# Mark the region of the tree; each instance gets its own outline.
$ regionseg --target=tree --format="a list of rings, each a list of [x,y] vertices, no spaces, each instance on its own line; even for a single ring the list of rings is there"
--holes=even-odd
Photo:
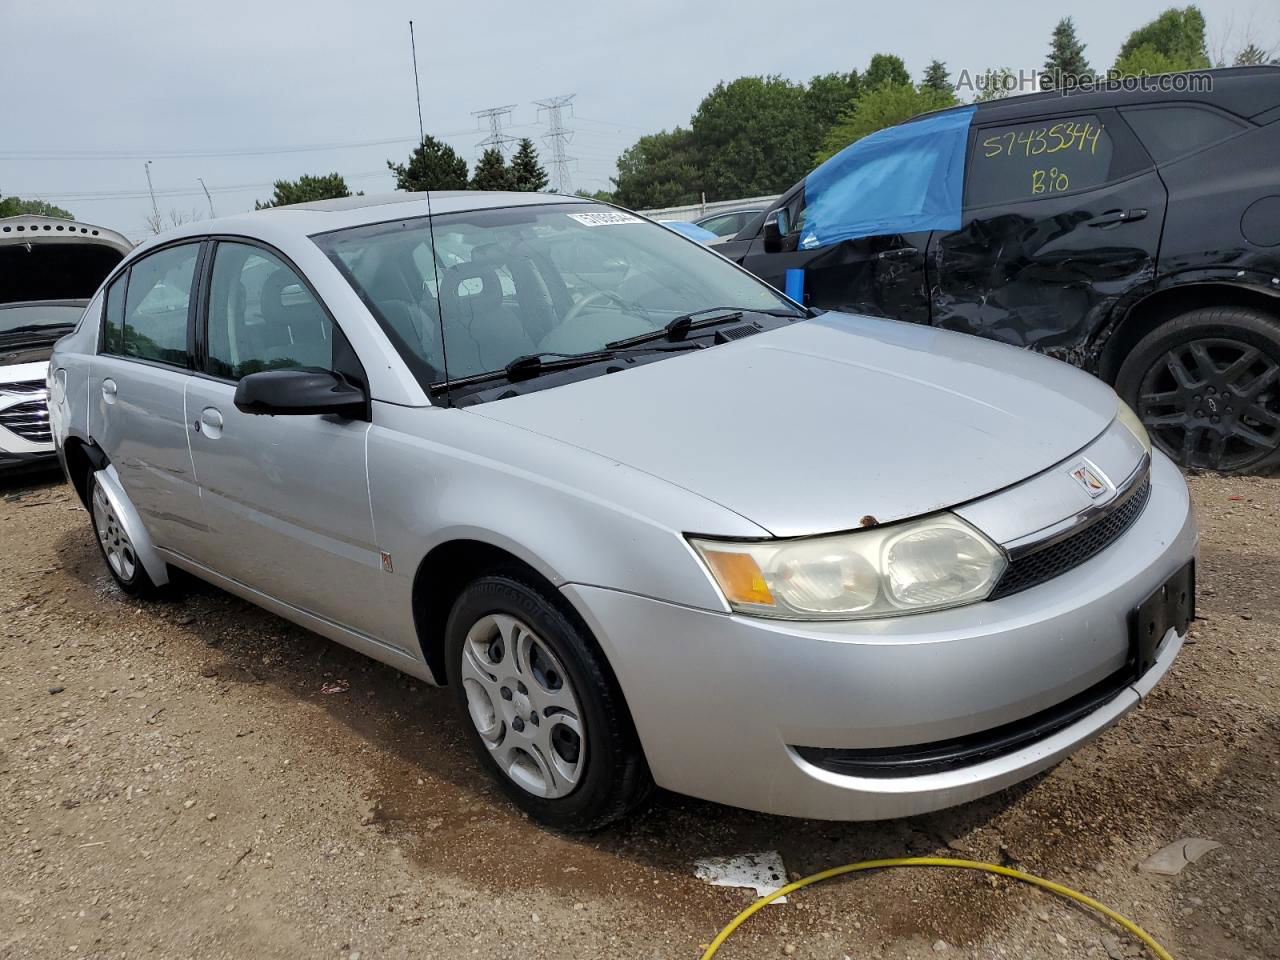
[[[1268,52],[1259,47],[1255,43],[1251,42],[1237,53],[1233,62],[1233,66],[1245,66],[1262,65],[1269,62],[1269,56]]]
[[[949,73],[944,62],[934,59],[926,69],[921,87],[940,92],[953,92]]]
[[[977,77],[970,79],[966,70],[961,74],[966,84],[974,90],[973,103],[980,103],[1004,98],[1017,91],[1017,79],[1010,67],[989,68]]]
[[[873,55],[866,70],[862,76],[862,86],[865,91],[887,86],[909,85],[912,81],[902,59],[895,55],[878,53]]]
[[[804,96],[813,126],[823,135],[834,124],[861,90],[861,78],[856,70],[846,73],[836,72],[813,76]]]
[[[547,171],[541,166],[536,148],[529,138],[521,138],[511,166],[513,189],[525,192],[536,192],[544,190],[550,181]]]
[[[348,197],[352,195],[343,177],[337,171],[326,175],[303,175],[292,181],[283,179],[275,181],[273,196],[269,200],[261,202],[255,201],[255,210],[327,199]]]
[[[74,219],[73,213],[42,200],[24,200],[15,196],[5,197],[0,194],[0,217],[8,217],[26,214],[55,217],[65,219]]]
[[[1050,50],[1044,64],[1044,73],[1041,79],[1041,89],[1058,89],[1071,83],[1072,78],[1091,76],[1092,72],[1084,53],[1086,45],[1079,40],[1071,16],[1060,19],[1052,33]]]
[[[468,185],[468,171],[466,162],[451,146],[427,134],[411,155],[408,164],[386,163],[396,179],[396,189],[408,191],[443,190],[465,190]]]
[[[1132,32],[1120,49],[1114,69],[1126,75],[1152,74],[1188,70],[1205,69],[1210,66],[1205,33],[1205,20],[1200,10],[1193,5],[1180,9],[1171,7],[1149,23]]]
[[[512,171],[507,167],[502,152],[494,147],[484,151],[475,166],[469,186],[471,190],[489,190],[500,191],[512,189],[513,182]]]
[[[956,105],[958,101],[950,89],[940,91],[923,85],[916,87],[908,83],[867,90],[856,99],[841,119],[828,133],[815,159],[822,162],[852,143],[878,130],[907,120],[919,114]]]
[[[194,208],[189,211],[182,211],[171,207],[166,218],[158,209],[146,215],[144,222],[148,230],[153,234],[159,234],[169,229],[200,220],[201,216],[200,211]]]
[[[575,190],[575,196],[587,199],[603,202],[615,202],[615,196],[611,191],[599,190],[591,192],[581,189]]]
[[[729,83],[718,83],[699,105],[691,120],[694,164],[700,169],[702,185],[708,200],[741,198],[781,192],[808,173],[817,132],[807,109],[806,88],[777,76],[739,78]]]
[[[617,162],[618,174],[613,180],[615,185],[614,200],[622,206],[639,209],[681,205],[698,201],[702,183],[699,167],[694,154],[692,132],[686,129],[677,127],[673,130],[643,136],[620,155]]]

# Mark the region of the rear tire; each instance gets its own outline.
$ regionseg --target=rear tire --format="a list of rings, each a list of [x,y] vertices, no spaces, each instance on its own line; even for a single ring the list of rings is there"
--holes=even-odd
[[[446,629],[447,674],[461,722],[478,757],[513,802],[537,821],[558,829],[575,832],[595,830],[631,812],[648,797],[654,786],[623,698],[594,641],[556,599],[516,573],[480,577],[465,588],[453,607]]]
[[[1116,390],[1145,424],[1155,445],[1184,467],[1243,473],[1266,471],[1280,463],[1280,322],[1262,311],[1244,307],[1213,307],[1193,310],[1164,323],[1139,341],[1123,362],[1116,380]]]
[[[96,472],[91,468],[88,472],[86,487],[92,525],[99,550],[110,574],[122,591],[133,597],[150,597],[157,593],[158,589],[145,570],[129,537],[105,493],[97,481]]]

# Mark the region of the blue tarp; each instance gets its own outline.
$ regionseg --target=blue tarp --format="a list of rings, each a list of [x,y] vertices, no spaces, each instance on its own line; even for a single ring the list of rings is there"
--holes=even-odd
[[[967,134],[975,108],[969,106],[883,129],[860,139],[823,163],[806,178],[806,205],[800,248],[810,249],[860,237],[928,230],[958,230],[961,225],[961,207]]]

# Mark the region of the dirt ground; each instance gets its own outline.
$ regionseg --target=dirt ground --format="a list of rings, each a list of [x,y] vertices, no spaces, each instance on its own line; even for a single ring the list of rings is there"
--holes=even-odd
[[[1180,960],[1280,956],[1280,479],[1191,479],[1203,529],[1198,624],[1170,676],[1121,724],[1046,775],[983,801],[939,814],[872,824],[836,824],[756,815],[664,793],[632,821],[589,838],[560,837],[520,818],[476,770],[443,695],[205,585],[185,582],[168,601],[140,605],[123,596],[107,577],[79,503],[56,479],[0,487],[0,958],[208,958],[691,958],[751,898],[750,891],[713,888],[692,876],[695,858],[777,848],[796,875],[865,858],[932,854],[1005,862],[1083,890],[1144,925]],[[958,870],[900,870],[842,878],[810,889],[750,921],[720,953],[732,958],[1138,957],[1140,945],[1090,913],[1023,885]],[[1165,844],[1189,836],[1223,844],[1173,878],[1138,872],[1136,865]],[[341,679],[350,689],[326,695],[321,686]]]

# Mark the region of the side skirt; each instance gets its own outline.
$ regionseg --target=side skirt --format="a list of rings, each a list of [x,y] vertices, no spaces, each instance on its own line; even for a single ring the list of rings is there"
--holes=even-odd
[[[409,650],[365,634],[267,595],[237,580],[220,574],[190,558],[165,548],[155,548],[170,564],[283,618],[378,661],[382,662],[433,686],[437,685],[427,665]]]

